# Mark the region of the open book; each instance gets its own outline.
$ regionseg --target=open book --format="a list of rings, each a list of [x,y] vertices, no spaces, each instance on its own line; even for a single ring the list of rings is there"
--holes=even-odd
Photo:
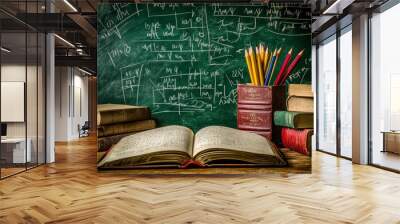
[[[131,135],[123,138],[107,152],[106,156],[98,163],[98,169],[117,168],[143,168],[166,167],[179,167],[184,168],[192,165],[198,166],[283,166],[287,164],[278,148],[271,142],[263,137],[256,134],[231,128],[218,126],[211,126],[201,129],[195,135],[189,128],[173,125],[146,131]]]

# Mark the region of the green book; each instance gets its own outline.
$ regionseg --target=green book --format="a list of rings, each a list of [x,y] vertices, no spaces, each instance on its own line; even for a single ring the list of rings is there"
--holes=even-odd
[[[313,127],[313,113],[299,112],[279,111],[275,111],[274,116],[274,124],[277,126],[281,126],[290,128],[303,129],[312,129]]]

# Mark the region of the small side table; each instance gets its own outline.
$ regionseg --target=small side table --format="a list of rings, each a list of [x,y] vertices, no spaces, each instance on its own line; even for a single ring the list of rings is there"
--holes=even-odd
[[[380,133],[383,133],[383,148],[382,152],[390,152],[398,154],[400,154],[400,131],[385,131]]]

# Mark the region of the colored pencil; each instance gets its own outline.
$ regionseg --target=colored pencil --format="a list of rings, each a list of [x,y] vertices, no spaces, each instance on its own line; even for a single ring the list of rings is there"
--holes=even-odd
[[[263,63],[264,55],[264,49],[262,44],[260,42],[259,49],[260,59],[261,63]]]
[[[272,48],[269,56],[269,57],[267,66],[265,70],[265,73],[267,75],[266,73],[268,73],[269,69],[270,68],[272,59],[274,54],[275,54],[276,50],[276,48],[273,52],[272,50]]]
[[[272,57],[269,64],[270,64],[267,72],[265,78],[264,86],[268,86],[267,85],[271,76],[272,71],[274,63],[275,63],[277,50],[275,49]]]
[[[252,47],[250,47],[249,52],[252,68],[254,81],[255,86],[260,84],[259,81],[258,77],[259,77],[257,70],[258,70],[256,64],[255,52],[253,51]]]
[[[304,52],[304,50],[302,50],[295,58],[289,66],[287,70],[284,78],[280,81],[280,85],[283,85],[290,74],[296,66],[300,60]]]
[[[290,49],[284,60],[284,61],[281,67],[276,79],[275,80],[274,85],[279,85],[280,81],[281,80],[283,76],[285,71],[286,71],[286,68],[291,58],[293,49]]]
[[[251,67],[251,63],[249,57],[249,55],[246,48],[245,51],[245,58],[249,74],[250,78],[252,84],[254,85],[254,83]]]
[[[272,70],[270,78],[268,82],[268,86],[271,85],[271,82],[274,76],[274,72],[278,61],[282,50],[282,48],[280,48],[277,53],[276,56],[276,57]]]
[[[264,75],[262,67],[261,60],[260,49],[256,47],[256,55],[258,72],[259,76],[259,80],[260,84],[264,83],[264,77],[263,77]]]
[[[264,54],[263,69],[263,74],[265,74],[267,69],[268,63],[270,58],[269,51],[268,47],[267,47]]]

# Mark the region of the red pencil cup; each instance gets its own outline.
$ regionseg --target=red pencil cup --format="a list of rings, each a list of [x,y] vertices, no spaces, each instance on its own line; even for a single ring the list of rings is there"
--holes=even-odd
[[[238,84],[237,89],[237,129],[243,130],[259,134],[270,140],[272,140],[279,145],[280,141],[280,132],[279,127],[275,127],[273,124],[273,112],[279,110],[285,110],[285,86],[270,86],[266,87],[262,86],[257,86],[250,84]]]

